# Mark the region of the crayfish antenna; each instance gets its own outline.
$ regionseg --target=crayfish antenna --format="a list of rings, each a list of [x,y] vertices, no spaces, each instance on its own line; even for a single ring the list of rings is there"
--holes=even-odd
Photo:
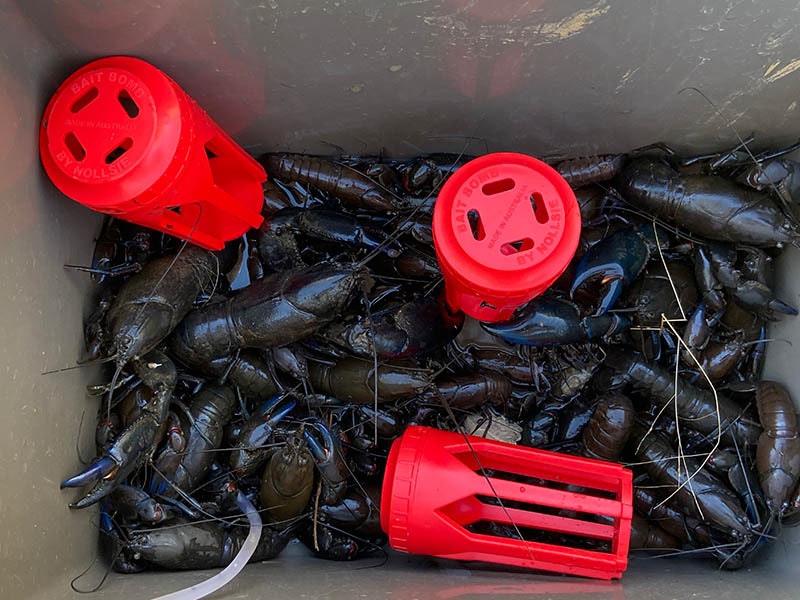
[[[110,356],[102,358],[98,358],[94,359],[90,358],[85,360],[80,360],[76,361],[76,366],[70,368],[72,369],[91,366],[110,363],[117,360],[117,354],[115,354]]]
[[[109,363],[116,360],[116,355],[104,358],[80,360],[76,361],[76,364],[72,366],[55,369],[44,371],[40,374],[46,375],[65,372],[96,365]]]

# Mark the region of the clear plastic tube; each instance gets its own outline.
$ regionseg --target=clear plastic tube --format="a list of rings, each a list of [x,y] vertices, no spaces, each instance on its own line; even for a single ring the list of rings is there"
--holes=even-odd
[[[239,491],[236,500],[238,506],[247,517],[250,525],[250,530],[241,548],[230,564],[216,575],[204,581],[189,587],[158,597],[152,600],[198,600],[218,590],[234,579],[245,566],[253,555],[260,539],[262,530],[262,521],[258,512],[253,505],[241,491]]]

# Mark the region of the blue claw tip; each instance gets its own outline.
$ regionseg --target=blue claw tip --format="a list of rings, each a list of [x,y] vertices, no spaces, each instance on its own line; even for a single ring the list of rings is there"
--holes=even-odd
[[[60,485],[60,489],[71,487],[81,487],[94,482],[110,474],[117,466],[116,461],[108,456],[104,456],[94,462],[85,469],[74,476],[63,481]]]
[[[323,443],[321,445],[318,439],[306,429],[302,431],[309,450],[316,461],[325,460],[329,457],[333,444],[331,433],[323,426],[313,423],[312,427],[319,433]]]

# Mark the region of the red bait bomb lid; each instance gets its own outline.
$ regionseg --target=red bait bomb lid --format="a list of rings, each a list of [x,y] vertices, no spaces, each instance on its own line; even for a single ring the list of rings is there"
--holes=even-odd
[[[45,171],[59,190],[87,207],[182,238],[207,249],[216,250],[262,222],[264,169],[240,147],[165,73],[146,62],[135,58],[118,56],[96,60],[75,71],[58,89],[47,106],[40,128],[40,154]]]
[[[508,319],[516,308],[542,293],[563,273],[576,251],[581,228],[580,211],[573,191],[557,171],[540,160],[519,153],[492,153],[470,161],[454,173],[443,186],[435,205],[433,220],[433,234],[435,250],[445,281],[445,292],[448,306],[479,320],[492,322]]]

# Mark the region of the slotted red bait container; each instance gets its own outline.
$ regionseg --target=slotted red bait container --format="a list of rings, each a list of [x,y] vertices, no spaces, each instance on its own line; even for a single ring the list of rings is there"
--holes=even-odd
[[[47,106],[40,128],[40,156],[48,176],[65,195],[92,209],[182,238],[209,250],[219,250],[229,241],[260,225],[265,170],[240,147],[166,74],[145,61],[129,57],[109,57],[89,63],[71,75],[58,89]]]
[[[549,452],[426,427],[411,426],[393,445],[389,454],[382,492],[381,524],[394,550],[460,560],[481,561],[608,580],[620,577],[627,566],[632,514],[632,476],[630,471],[617,464]]]
[[[446,301],[453,311],[459,310],[476,319],[489,322],[508,319],[516,308],[542,293],[563,273],[576,251],[581,228],[580,211],[572,189],[555,169],[533,157],[516,153],[492,153],[470,161],[459,169],[446,181],[437,198],[433,219],[433,235],[436,254],[445,282]]]

